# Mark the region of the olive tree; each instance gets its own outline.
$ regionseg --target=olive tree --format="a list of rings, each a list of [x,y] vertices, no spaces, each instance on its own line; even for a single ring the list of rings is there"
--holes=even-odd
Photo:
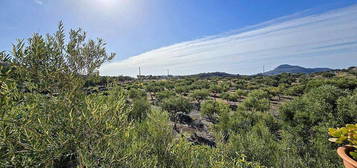
[[[64,27],[62,22],[60,22],[56,33],[43,35],[36,33],[26,41],[24,40],[18,40],[16,44],[13,44],[11,55],[14,65],[16,65],[18,73],[18,80],[25,84],[29,82],[34,85],[33,90],[41,92],[57,92],[74,85],[69,83],[82,81],[75,87],[80,88],[85,83],[81,80],[98,74],[97,70],[102,64],[113,59],[115,55],[114,53],[108,53],[105,48],[106,44],[103,40],[99,38],[96,40],[87,40],[86,32],[81,29],[70,29],[68,39],[66,39]]]

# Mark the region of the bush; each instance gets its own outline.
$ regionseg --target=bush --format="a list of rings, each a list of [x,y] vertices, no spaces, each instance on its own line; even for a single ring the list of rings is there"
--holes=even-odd
[[[273,167],[275,162],[276,164],[279,159],[280,154],[278,149],[279,144],[276,142],[274,137],[263,123],[258,123],[252,127],[247,133],[235,134],[231,139],[232,144],[235,150],[239,151],[245,155],[250,159],[258,162],[263,165],[270,167]]]
[[[13,45],[12,54],[13,62],[16,67],[17,74],[16,77],[17,82],[25,89],[45,94],[50,93],[59,93],[65,90],[71,90],[77,87],[81,87],[85,84],[85,80],[98,75],[97,70],[102,64],[113,59],[115,55],[114,53],[107,53],[105,47],[106,43],[101,39],[99,38],[95,41],[86,39],[86,33],[80,29],[69,31],[69,39],[65,39],[65,32],[63,24],[60,23],[57,31],[54,35],[48,34],[44,36],[36,33],[28,39],[26,44],[22,39]]]
[[[238,96],[236,94],[232,93],[228,93],[224,92],[226,93],[221,94],[221,98],[222,98],[229,101],[237,101],[238,100]]]
[[[23,103],[13,107],[5,113],[1,121],[1,139],[0,141],[3,160],[1,162],[2,167],[24,167],[28,166],[33,167],[55,167],[61,165],[87,165],[102,157],[93,153],[105,152],[103,145],[122,135],[123,131],[128,125],[125,115],[129,111],[125,103],[124,95],[120,90],[111,92],[112,96],[92,95],[84,97],[83,95],[77,93],[70,99],[67,97],[56,97],[49,98],[44,95],[30,93],[23,96]],[[115,153],[110,153],[110,155],[115,155]],[[112,138],[104,138],[107,136]]]
[[[156,97],[158,101],[162,101],[162,100],[176,95],[177,94],[173,91],[167,90],[163,90],[165,91],[161,91],[156,94]]]
[[[146,118],[148,113],[149,113],[151,109],[151,105],[150,104],[147,100],[145,96],[144,98],[137,98],[133,100],[133,103],[131,111],[129,112],[128,117],[129,121],[137,121],[141,122],[142,121]]]
[[[229,111],[229,106],[226,104],[219,102],[211,100],[210,100],[203,102],[201,106],[201,115],[206,116],[211,120],[213,121],[217,121],[217,118],[224,113],[228,113]]]
[[[324,85],[331,85],[337,87],[341,89],[348,89],[352,91],[353,90],[357,88],[357,80],[356,78],[338,77],[332,77],[334,78],[324,79],[325,78],[319,79],[314,79],[309,81],[306,85],[305,93],[311,90],[312,89],[317,88]]]
[[[326,134],[326,129],[330,127],[338,125],[340,116],[337,112],[337,100],[341,97],[345,95],[345,92],[333,86],[327,85],[323,85],[323,86],[313,89],[303,95],[302,97],[296,98],[292,101],[287,103],[280,107],[280,113],[283,120],[286,125],[285,129],[296,137],[300,137],[299,140],[295,140],[289,141],[296,146],[301,146],[296,150],[302,158],[307,157],[306,163],[307,167],[333,167],[337,166],[338,158],[335,153],[335,149],[333,146],[326,142],[327,135]]]
[[[340,117],[336,115],[337,113],[337,99],[345,94],[343,91],[333,86],[326,85],[312,90],[306,94],[301,97],[297,98],[290,102],[284,105],[280,108],[281,116],[284,120],[292,125],[303,125],[308,127],[319,124],[321,122],[336,121]]]
[[[159,86],[157,86],[153,83],[149,83],[145,88],[145,89],[150,95],[152,101],[153,99],[156,95],[157,92],[164,90],[164,88]]]
[[[354,93],[345,97],[342,97],[338,99],[337,104],[338,117],[339,123],[344,124],[353,123],[357,123],[357,91],[354,92]]]
[[[231,144],[221,144],[215,148],[212,148],[207,146],[193,145],[185,140],[184,139],[180,139],[174,142],[172,150],[173,154],[177,159],[175,163],[175,167],[185,167],[189,168],[191,167],[204,168],[208,167],[221,168],[227,168],[231,167],[240,168],[261,168],[265,167],[257,163],[248,161],[246,156],[241,154],[237,153],[235,148],[233,148]]]
[[[4,117],[3,116],[7,110],[17,103],[16,101],[17,99],[18,94],[17,90],[16,81],[10,76],[14,75],[14,69],[10,67],[4,66],[0,64],[0,110],[0,119]]]
[[[178,112],[189,113],[193,108],[192,104],[190,104],[189,100],[183,97],[170,97],[163,100],[160,105],[164,111],[165,110],[168,111],[170,115],[171,120],[174,120],[175,122],[176,115]]]
[[[248,94],[248,95],[246,99],[239,105],[238,109],[242,110],[255,111],[267,111],[270,109],[270,105],[269,94],[265,91],[259,90],[255,90]]]
[[[214,93],[215,94],[222,93],[223,92],[225,88],[221,85],[215,84],[210,85],[210,89],[209,87],[210,92]]]
[[[299,96],[303,94],[305,89],[305,86],[301,84],[297,85],[294,85],[288,88],[284,91],[284,94],[291,96]]]
[[[247,92],[247,91],[241,89],[237,89],[234,94],[240,99],[242,99],[245,95],[246,97],[248,93]]]
[[[145,91],[140,89],[131,88],[128,92],[129,98],[133,99],[142,98],[146,98],[146,96],[147,96]]]
[[[205,99],[209,96],[209,91],[206,89],[202,89],[200,90],[194,90],[191,95],[192,99],[193,98],[200,104],[201,101]]]
[[[184,94],[188,93],[190,89],[189,88],[188,86],[177,86],[175,89],[176,93],[181,94],[181,95]]]
[[[321,76],[325,78],[330,78],[336,76],[334,72],[323,72],[322,71]]]
[[[261,112],[241,111],[237,111],[237,112],[233,114],[230,118],[229,124],[230,130],[236,133],[242,133],[252,129],[251,128],[259,122],[261,122],[265,124],[269,129],[271,133],[278,134],[278,132],[281,128],[281,122],[269,113]]]

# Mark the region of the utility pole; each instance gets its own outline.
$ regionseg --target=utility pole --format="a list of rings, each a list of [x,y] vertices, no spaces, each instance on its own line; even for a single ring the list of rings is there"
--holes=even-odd
[[[139,73],[137,77],[140,81],[143,80],[141,74],[141,69],[139,65],[138,71],[139,69]]]
[[[171,75],[170,74],[170,72],[168,68],[167,70],[167,76]]]

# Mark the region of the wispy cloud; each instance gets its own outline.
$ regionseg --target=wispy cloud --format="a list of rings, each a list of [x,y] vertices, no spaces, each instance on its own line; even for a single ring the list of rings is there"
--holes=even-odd
[[[34,0],[34,2],[40,5],[43,5],[44,2],[41,0]]]
[[[106,75],[125,75],[136,76],[139,65],[145,74],[164,74],[168,68],[174,74],[188,74],[204,72],[223,71],[231,73],[250,74],[261,72],[263,64],[271,68],[283,63],[296,64],[311,67],[322,66],[335,68],[356,65],[357,61],[357,5],[348,7],[318,14],[308,14],[305,12],[273,20],[243,29],[218,35],[180,43],[157,49],[117,62],[110,63],[103,66],[100,70],[101,74]]]

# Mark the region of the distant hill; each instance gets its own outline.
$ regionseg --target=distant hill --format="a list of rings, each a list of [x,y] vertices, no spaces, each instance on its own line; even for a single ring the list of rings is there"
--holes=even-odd
[[[311,73],[329,71],[334,69],[324,68],[306,68],[299,66],[287,65],[289,64],[284,64],[279,66],[273,70],[264,73],[256,74],[259,75],[275,75],[283,73],[302,73],[307,74]],[[137,77],[139,78],[149,80],[173,78],[192,77],[204,78],[217,77],[238,77],[242,75],[236,74],[232,74],[224,72],[209,72],[207,73],[203,73],[188,75],[179,75],[175,76],[169,75],[171,76],[163,75],[157,75],[159,76],[151,75],[143,75]]]
[[[223,72],[210,72],[208,73],[203,73],[188,75],[178,75],[176,76],[172,75],[166,76],[168,75],[143,75],[137,76],[137,78],[147,80],[156,80],[160,79],[175,78],[192,77],[202,78],[219,77],[236,77],[240,75],[231,74]]]
[[[260,74],[263,75],[275,75],[283,73],[302,73],[306,74],[318,72],[321,72],[333,70],[334,69],[324,68],[305,68],[300,66],[296,66],[285,64],[284,64],[277,67],[273,70]]]
[[[240,75],[236,74],[231,74],[224,72],[211,72],[207,73],[202,73],[191,75],[188,76],[195,77],[203,78],[216,77],[236,77]]]

